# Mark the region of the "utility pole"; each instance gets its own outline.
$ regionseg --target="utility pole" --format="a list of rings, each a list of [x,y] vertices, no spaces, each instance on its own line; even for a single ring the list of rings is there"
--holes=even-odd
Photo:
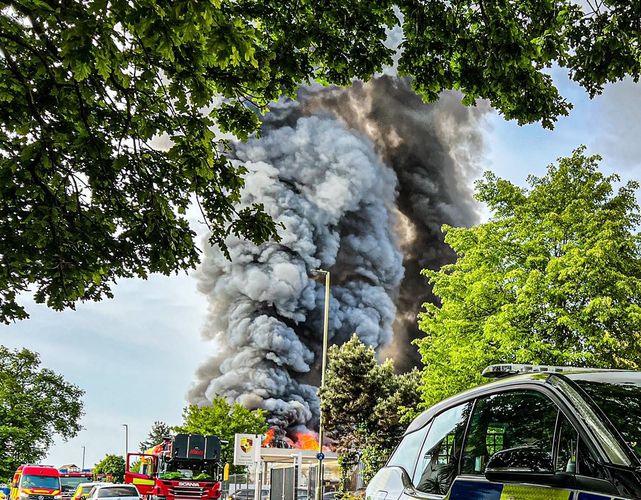
[[[82,465],[81,470],[84,471],[85,465],[85,458],[86,446],[83,445],[82,448]]]
[[[125,428],[125,461],[127,460],[128,450],[128,424],[124,424],[121,425]]]
[[[320,388],[324,388],[325,375],[327,359],[328,341],[329,308],[330,292],[330,272],[320,269],[314,271],[319,274],[325,274],[325,291],[324,310],[323,333],[323,347],[322,354],[321,383]],[[322,500],[323,490],[323,462],[324,456],[322,447],[324,436],[322,405],[320,408],[319,423],[318,446],[318,454],[317,452],[318,463],[317,480],[315,496],[315,500]]]

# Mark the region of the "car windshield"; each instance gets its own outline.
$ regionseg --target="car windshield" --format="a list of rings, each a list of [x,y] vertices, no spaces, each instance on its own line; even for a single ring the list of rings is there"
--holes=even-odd
[[[98,498],[103,498],[126,497],[138,497],[138,493],[135,487],[119,486],[115,486],[113,487],[107,487],[101,488],[98,492]]]
[[[641,459],[641,408],[641,373],[623,372],[614,372],[606,375],[595,373],[577,375],[571,378],[586,392],[617,429],[623,438],[636,454]]]
[[[27,475],[22,476],[21,485],[24,488],[39,488],[56,489],[60,489],[60,481],[58,477]]]
[[[61,477],[60,480],[63,490],[68,491],[72,491],[76,489],[78,485],[87,481],[87,477]]]

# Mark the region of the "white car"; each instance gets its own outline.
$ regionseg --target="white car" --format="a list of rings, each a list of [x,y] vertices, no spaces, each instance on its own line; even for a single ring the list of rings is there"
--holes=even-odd
[[[88,495],[87,500],[117,499],[124,500],[141,500],[141,497],[136,487],[130,484],[107,484],[103,484],[94,486]]]

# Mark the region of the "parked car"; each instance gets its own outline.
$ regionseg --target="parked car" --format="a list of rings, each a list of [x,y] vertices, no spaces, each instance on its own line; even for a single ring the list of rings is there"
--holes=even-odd
[[[432,407],[414,420],[385,466],[368,484],[366,500],[407,500],[422,499],[475,500],[532,500],[569,499],[576,500],[641,499],[641,372],[524,365],[494,365],[483,372],[492,375],[512,375],[454,396]]]
[[[94,486],[102,485],[107,483],[99,482],[85,482],[79,484],[73,494],[70,500],[84,500],[88,497],[91,490]]]
[[[255,488],[249,488],[247,489],[239,489],[233,492],[229,497],[230,499],[235,500],[253,500],[254,498]],[[261,500],[265,500],[269,499],[270,493],[269,488],[263,488],[261,491]]]
[[[139,493],[135,486],[128,484],[106,484],[95,485],[90,491],[87,497],[87,500],[109,499],[132,500],[140,500],[141,498]]]

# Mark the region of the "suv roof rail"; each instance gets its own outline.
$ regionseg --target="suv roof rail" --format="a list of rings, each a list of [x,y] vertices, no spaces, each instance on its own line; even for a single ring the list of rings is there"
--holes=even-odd
[[[607,369],[583,367],[561,366],[545,365],[523,364],[507,363],[505,364],[494,364],[487,367],[482,371],[482,376],[486,378],[500,378],[512,375],[527,373],[559,373],[567,371],[617,371]]]

